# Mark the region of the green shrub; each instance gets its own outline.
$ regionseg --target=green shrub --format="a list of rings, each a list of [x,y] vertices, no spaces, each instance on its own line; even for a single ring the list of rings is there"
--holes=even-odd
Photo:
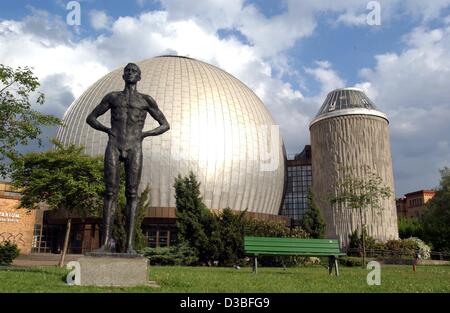
[[[245,236],[251,236],[274,237],[287,237],[304,238],[308,238],[309,234],[304,230],[300,227],[290,228],[284,225],[284,223],[275,221],[268,220],[246,219],[244,221],[244,232]]]
[[[245,222],[244,232],[245,236],[277,237],[284,237],[307,238],[309,237],[308,233],[300,227],[291,228],[287,227],[281,222],[266,220],[246,219]],[[258,256],[258,262],[263,266],[273,266],[278,267],[283,266],[290,267],[304,264],[304,257],[300,256]]]
[[[2,243],[0,243],[0,265],[10,265],[17,256],[18,258],[20,251],[16,244],[9,241],[5,241]]]
[[[219,256],[218,260],[220,265],[223,266],[242,265],[242,260],[244,257],[244,216],[245,212],[237,213],[226,207],[217,217],[221,243],[219,251]]]
[[[120,190],[118,198],[118,207],[115,214],[113,229],[113,237],[115,241],[116,252],[125,252],[128,231],[126,230],[127,220],[125,212],[126,200],[123,182],[120,185]],[[138,202],[135,219],[134,240],[133,244],[136,251],[142,251],[145,247],[145,237],[142,231],[142,225],[146,210],[150,205],[150,187],[148,186],[138,195]],[[124,175],[122,167],[121,169],[121,175]],[[121,182],[125,181],[121,178]]]
[[[288,237],[307,238],[308,234],[300,227],[291,229],[287,227],[281,222],[251,219],[246,217],[245,212],[234,212],[229,209],[224,209],[221,213],[215,216],[218,222],[218,227],[220,235],[221,245],[216,245],[219,251],[219,265],[223,266],[240,265],[246,265],[244,250],[244,236],[281,237]],[[257,261],[264,266],[294,266],[304,263],[304,257],[294,256],[260,256]]]
[[[351,256],[362,256],[363,252],[362,243],[362,234],[357,230],[359,229],[355,229],[349,236],[350,241],[348,246],[349,250],[348,255]],[[364,228],[365,241],[365,245],[366,253],[371,249],[383,249],[384,245],[376,240],[372,237],[368,235],[367,236],[367,232]]]
[[[150,265],[185,265],[187,266],[194,265],[198,262],[198,257],[193,249],[189,247],[186,243],[182,243],[177,246],[169,247],[147,248],[143,249],[144,256],[148,258]]]
[[[311,238],[324,238],[325,234],[326,224],[325,224],[321,210],[318,208],[314,200],[314,196],[312,190],[313,189],[309,189],[308,194],[308,208],[305,213],[302,220],[301,225],[304,230],[310,234]]]
[[[209,264],[218,259],[222,247],[217,217],[204,205],[200,191],[200,184],[192,171],[189,175],[184,177],[179,174],[174,183],[176,203],[176,211],[177,239],[179,243],[186,243],[195,253],[198,258],[198,264]]]
[[[340,265],[350,267],[361,267],[362,265],[362,259],[358,257],[346,256],[345,256],[337,258]]]
[[[412,241],[399,239],[400,240],[388,240],[386,243],[386,248],[393,256],[402,257],[413,257],[415,254],[416,247],[416,243]]]
[[[422,259],[429,259],[431,250],[429,246],[424,243],[421,239],[413,237],[410,238],[401,240],[402,244],[402,248],[401,252],[402,252],[408,256],[412,256],[415,257],[417,256]]]
[[[259,256],[258,259],[258,264],[265,267],[292,267],[297,266],[303,264],[303,258],[299,256]]]
[[[398,220],[399,236],[400,238],[404,239],[412,237],[416,237],[423,238],[423,226],[420,220],[416,218],[399,218]]]
[[[450,168],[444,167],[441,171],[441,180],[438,188],[437,188],[435,196],[427,204],[427,209],[421,221],[423,228],[423,238],[425,241],[433,246],[433,250],[450,253]]]
[[[417,247],[416,246],[415,242],[405,239],[400,239],[398,240],[390,240],[386,242],[386,246],[389,250],[400,251],[404,250],[405,251],[413,250]]]
[[[175,190],[177,225],[177,240],[191,250],[197,259],[198,264],[218,264],[222,266],[239,265],[245,264],[244,243],[244,236],[285,237],[307,238],[309,234],[299,227],[291,229],[280,222],[251,219],[246,217],[246,212],[235,212],[227,207],[218,214],[213,213],[204,205],[199,188],[200,184],[191,171],[188,176],[183,177],[179,175],[175,180],[174,186]],[[180,262],[175,250],[155,250],[147,249],[146,254],[153,263],[173,263]],[[289,266],[301,263],[302,259],[298,257],[264,257],[259,260],[264,265]]]
[[[416,250],[418,253],[419,258],[426,259],[430,259],[431,255],[431,249],[425,242],[418,238],[412,237],[406,240],[408,240],[414,242],[416,245]]]

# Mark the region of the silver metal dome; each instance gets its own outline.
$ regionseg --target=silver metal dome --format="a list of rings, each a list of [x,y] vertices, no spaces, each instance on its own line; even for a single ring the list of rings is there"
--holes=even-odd
[[[378,110],[375,105],[365,94],[361,89],[348,87],[334,90],[328,93],[328,94],[318,113],[308,126],[310,127],[317,122],[324,119],[345,115],[371,115],[381,117],[388,121],[388,119],[386,115]]]
[[[153,207],[175,207],[174,190],[174,178],[179,174],[185,175],[192,169],[201,184],[201,192],[205,203],[210,209],[228,208],[277,215],[281,204],[284,181],[284,168],[283,145],[279,132],[273,131],[276,127],[273,119],[261,100],[245,85],[233,76],[214,66],[191,58],[168,56],[163,56],[137,62],[142,71],[141,80],[137,86],[139,92],[151,95],[156,101],[169,122],[171,129],[163,135],[145,139],[143,143],[144,158],[141,188],[149,184],[151,189],[151,201]],[[69,108],[63,118],[64,126],[59,129],[57,139],[66,144],[72,143],[84,146],[87,153],[91,155],[104,155],[107,139],[106,134],[95,130],[85,123],[86,117],[108,92],[121,90],[125,87],[122,78],[123,66],[109,73],[95,83],[78,98]],[[148,115],[144,131],[153,128],[158,124]],[[110,125],[110,116],[109,112],[98,118],[106,127]]]

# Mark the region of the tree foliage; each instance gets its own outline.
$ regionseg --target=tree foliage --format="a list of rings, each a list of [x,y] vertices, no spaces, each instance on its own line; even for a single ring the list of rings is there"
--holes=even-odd
[[[362,246],[363,237],[364,235],[365,244],[365,248],[368,249],[372,249],[382,247],[379,245],[377,245],[377,241],[372,237],[367,234],[367,230],[365,229],[364,228],[363,232],[359,229],[355,229],[349,236],[349,243],[347,248],[348,250],[348,255],[353,256],[362,256],[363,252],[363,244]]]
[[[140,194],[138,199],[138,203],[135,220],[136,219],[135,227],[134,246],[137,251],[142,251],[146,246],[146,239],[144,234],[142,230],[142,224],[145,217],[146,210],[150,207],[151,203],[150,191],[150,187],[148,185]]]
[[[20,250],[15,243],[9,241],[5,241],[0,243],[0,265],[10,265],[13,261],[13,260],[19,256]]]
[[[169,247],[163,247],[151,248],[147,247],[143,250],[144,256],[148,258],[150,265],[182,265],[189,266],[194,265],[198,263],[198,259],[195,253],[192,248],[185,243],[183,243],[178,245]]]
[[[326,227],[321,210],[317,206],[315,202],[312,190],[310,189],[308,193],[308,208],[305,213],[302,220],[302,228],[313,238],[324,238],[325,232],[325,227]]]
[[[112,231],[112,236],[114,240],[116,252],[124,252],[126,248],[127,231],[125,225],[126,225],[125,214],[124,212],[126,203],[125,191],[125,187],[124,180],[125,174],[123,166],[120,166],[120,177],[119,188],[117,196],[117,205],[114,218],[113,230]]]
[[[220,265],[226,266],[240,264],[244,256],[244,236],[300,237],[307,238],[308,234],[300,227],[291,229],[280,222],[251,219],[246,216],[246,211],[236,212],[227,207],[219,213],[213,213],[203,204],[198,183],[195,176],[192,172],[186,178],[179,175],[176,179],[174,184],[176,195],[178,245],[190,247],[194,253],[190,255],[189,260],[198,258],[199,264],[210,264],[217,260]],[[176,251],[169,252],[162,250],[165,254],[157,257],[173,259]],[[268,257],[270,264],[281,264],[281,262],[274,263],[272,258]],[[264,263],[265,257],[260,260]],[[158,252],[152,250],[151,254]]]
[[[217,217],[219,221],[219,226],[221,242],[221,247],[218,258],[219,264],[227,266],[228,265],[236,265],[240,259],[244,257],[244,243],[245,221],[245,211],[237,213],[233,212],[230,208],[225,208]]]
[[[180,175],[176,178],[174,186],[175,190],[176,205],[177,231],[178,238],[179,243],[187,243],[194,251],[200,262],[206,264],[210,264],[213,260],[217,259],[221,243],[217,220],[204,204],[200,192],[200,184],[194,175],[191,171],[188,176],[183,177]]]
[[[68,248],[72,217],[99,216],[102,205],[102,196],[104,191],[103,176],[103,159],[99,157],[91,157],[83,153],[84,148],[73,145],[66,147],[54,140],[55,148],[45,152],[34,152],[14,157],[12,167],[12,184],[21,190],[22,196],[20,206],[26,208],[38,208],[40,203],[46,203],[50,209],[57,210],[67,216],[67,223],[63,249],[61,255],[59,266],[63,266],[66,253]]]
[[[392,192],[388,186],[384,186],[382,178],[375,172],[364,166],[365,174],[363,177],[356,177],[348,175],[337,181],[338,191],[335,195],[331,195],[330,200],[331,204],[341,204],[345,207],[356,210],[363,210],[371,208],[376,209],[381,209],[380,200],[388,198],[391,196]]]
[[[36,140],[40,144],[41,126],[51,126],[59,124],[60,120],[53,116],[44,114],[33,109],[33,105],[30,101],[30,95],[38,89],[39,85],[38,79],[34,75],[30,68],[27,67],[14,69],[10,67],[0,64],[0,176],[4,176],[8,174],[11,169],[5,162],[18,154],[16,147],[19,145],[24,145],[28,144],[30,140]],[[44,94],[37,92],[36,105],[42,105],[44,102]]]
[[[366,165],[360,169],[365,174],[361,177],[356,177],[348,175],[337,181],[337,190],[336,194],[330,196],[330,203],[333,205],[339,205],[345,209],[357,210],[359,212],[360,220],[360,227],[362,236],[362,249],[363,265],[365,265],[365,223],[363,211],[378,209],[383,209],[380,204],[380,200],[388,198],[391,196],[392,192],[388,186],[384,186],[382,178],[368,167]]]
[[[113,233],[113,237],[115,241],[117,252],[125,252],[127,233],[125,226],[127,221],[126,220],[125,209],[126,201],[125,197],[123,179],[121,179],[121,184],[119,189],[118,204],[115,214]],[[142,225],[145,215],[145,211],[150,205],[150,188],[148,185],[140,194],[138,197],[138,202],[135,219],[136,222],[134,231],[135,233],[133,246],[138,251],[142,251],[146,246],[145,237],[142,230]]]
[[[287,227],[282,221],[264,220],[252,219],[246,218],[244,221],[244,230],[245,236],[250,236],[273,237],[284,237],[307,238],[311,236],[301,227],[297,227],[291,228]]]
[[[13,161],[12,184],[21,190],[22,196],[20,205],[25,208],[35,209],[39,203],[44,202],[52,209],[64,210],[69,214],[73,214],[81,216],[98,216],[102,205],[102,196],[104,191],[103,176],[103,161],[101,157],[91,157],[83,153],[83,148],[72,145],[65,147],[54,140],[55,148],[45,152],[32,152],[16,157]]]
[[[428,202],[428,208],[423,217],[423,235],[425,240],[433,245],[433,250],[440,251],[450,252],[450,168],[445,167],[445,168],[441,170],[441,179],[440,184],[433,199]]]
[[[310,238],[310,235],[301,227],[288,228],[282,221],[250,219],[244,219],[244,236],[278,237]],[[257,262],[264,266],[294,266],[304,262],[306,258],[299,256],[259,256]]]
[[[421,220],[417,218],[413,217],[411,218],[403,217],[398,219],[399,237],[403,239],[414,237],[423,238],[423,224]]]

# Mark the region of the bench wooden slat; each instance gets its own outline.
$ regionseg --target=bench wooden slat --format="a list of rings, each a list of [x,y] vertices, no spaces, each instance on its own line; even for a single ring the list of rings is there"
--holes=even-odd
[[[332,255],[336,256],[345,254],[340,251],[339,243],[338,240],[332,239],[311,239],[289,238],[263,237],[255,237],[249,236],[244,238],[244,249],[247,254],[267,254],[274,255],[278,253],[285,255],[290,253],[293,255],[316,255],[320,256],[325,255]]]
[[[248,253],[246,254],[262,255],[271,254],[271,255],[276,254],[281,254],[285,255],[289,254],[291,255],[306,256],[342,256],[346,255],[340,252],[334,252],[336,251],[330,252],[304,251],[299,252],[291,251],[284,251],[264,250],[250,250],[246,252]]]
[[[263,242],[246,242],[245,245],[258,247],[259,246],[263,247],[266,246],[273,246],[294,247],[302,247],[309,248],[307,247],[322,248],[324,249],[329,248],[337,248],[340,246],[337,244],[316,244],[318,245],[311,243],[304,243],[298,242],[300,243],[292,242],[279,242],[281,243],[271,242],[267,243]]]
[[[282,237],[284,238],[272,237],[266,237],[244,236],[244,253],[254,255],[254,271],[256,274],[257,268],[257,255],[278,255],[321,256],[329,257],[329,264],[333,264],[329,268],[330,275],[334,266],[336,271],[336,275],[338,275],[338,265],[336,257],[346,254],[340,251],[339,241],[335,239],[309,239]]]
[[[329,249],[325,250],[309,249],[289,249],[277,248],[265,249],[263,248],[255,249],[250,248],[245,250],[251,254],[255,253],[259,254],[263,254],[265,252],[270,251],[276,253],[290,253],[294,255],[299,255],[308,253],[309,254],[331,255],[346,255],[338,250],[333,250]]]
[[[273,248],[296,249],[304,249],[306,250],[311,249],[320,251],[323,250],[333,250],[340,251],[339,247],[337,246],[330,246],[332,245],[322,246],[304,245],[300,244],[296,245],[292,244],[289,245],[283,244],[278,245],[274,244],[255,244],[251,243],[249,244],[245,244],[245,248],[250,248],[254,249],[263,248]]]
[[[288,237],[262,237],[246,236],[244,241],[251,242],[299,242],[303,243],[324,244],[339,244],[339,241],[335,239],[307,239]]]

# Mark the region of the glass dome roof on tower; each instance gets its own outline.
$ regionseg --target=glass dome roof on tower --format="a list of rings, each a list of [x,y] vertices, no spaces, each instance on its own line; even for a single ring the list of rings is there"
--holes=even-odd
[[[354,114],[373,115],[381,117],[388,120],[385,114],[379,111],[374,104],[361,89],[355,88],[341,88],[329,92],[318,113],[310,124],[310,126],[315,123],[326,118],[329,118],[344,115]]]

